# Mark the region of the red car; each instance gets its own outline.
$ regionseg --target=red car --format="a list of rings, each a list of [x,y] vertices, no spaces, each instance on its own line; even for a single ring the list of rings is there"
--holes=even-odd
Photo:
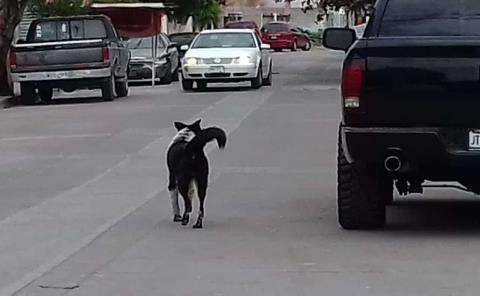
[[[276,51],[280,51],[283,49],[290,49],[291,51],[295,51],[299,48],[306,51],[311,50],[312,44],[308,36],[303,33],[297,29],[292,27],[288,23],[282,22],[271,22],[264,25],[261,30],[263,42],[270,45],[272,49]]]

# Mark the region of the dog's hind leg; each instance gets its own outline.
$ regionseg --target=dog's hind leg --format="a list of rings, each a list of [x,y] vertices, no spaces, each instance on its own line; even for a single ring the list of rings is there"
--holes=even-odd
[[[189,216],[192,210],[192,202],[189,196],[189,183],[187,182],[179,182],[178,187],[179,191],[182,196],[184,200],[185,206],[184,214],[182,220],[182,225],[184,226],[188,224],[189,220]]]
[[[178,190],[175,177],[174,174],[170,173],[169,176],[169,181],[168,188],[171,201],[173,216],[173,220],[174,222],[178,222],[182,221],[180,214],[180,210],[178,200]]]
[[[178,222],[182,221],[182,219],[180,215],[180,210],[178,198],[178,189],[173,189],[175,190],[169,191],[169,192],[171,200],[173,215],[173,220],[174,222]]]
[[[208,183],[208,178],[204,178],[206,179],[197,180],[197,192],[199,200],[199,208],[197,221],[195,225],[192,227],[198,229],[203,227],[204,209],[204,205]]]

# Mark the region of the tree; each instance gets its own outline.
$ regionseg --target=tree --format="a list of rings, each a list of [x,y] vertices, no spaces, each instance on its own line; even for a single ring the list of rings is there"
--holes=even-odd
[[[8,82],[7,65],[7,59],[10,47],[14,34],[16,26],[20,21],[23,15],[23,13],[29,1],[27,0],[2,0],[0,3],[0,95],[10,95],[11,93],[10,87]]]
[[[60,16],[79,15],[88,13],[88,8],[84,4],[84,0],[64,0],[48,2],[44,0],[32,0],[29,7],[32,12],[41,17]]]
[[[357,15],[364,15],[366,10],[368,10],[375,2],[375,0],[301,0],[302,10],[306,12],[310,10],[318,9],[320,12],[316,19],[319,20],[323,17],[322,13],[323,14],[327,11],[328,7],[330,7],[337,10],[343,7],[348,11],[353,11]]]
[[[210,24],[216,24],[220,17],[221,11],[221,4],[225,1],[219,0],[173,0],[166,3],[175,5],[174,12],[174,16],[178,21],[182,23],[186,21],[189,16],[193,17],[195,22],[198,27],[202,28]]]
[[[196,23],[201,29],[211,24],[216,25],[220,16],[221,12],[220,3],[216,0],[202,0],[200,7],[193,11],[193,16]]]

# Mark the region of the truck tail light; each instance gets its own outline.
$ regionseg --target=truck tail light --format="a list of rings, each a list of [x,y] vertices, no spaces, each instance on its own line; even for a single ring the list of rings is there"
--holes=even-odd
[[[363,80],[363,74],[364,74],[362,65],[357,63],[352,63],[347,65],[346,65],[343,71],[342,82],[342,86],[341,86],[344,103],[344,108],[360,108],[360,96],[362,88]]]
[[[17,57],[16,53],[12,52],[11,52],[9,56],[10,67],[13,69],[15,69],[17,66]]]
[[[102,58],[104,63],[109,63],[110,61],[110,56],[109,49],[107,47],[103,47],[105,48],[102,48]]]

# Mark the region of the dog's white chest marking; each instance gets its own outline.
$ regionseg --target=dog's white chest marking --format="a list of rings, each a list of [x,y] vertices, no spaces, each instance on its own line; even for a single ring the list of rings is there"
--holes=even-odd
[[[194,132],[187,128],[185,128],[181,130],[177,132],[177,133],[173,138],[171,144],[173,144],[181,141],[185,142],[189,142],[195,137]]]

